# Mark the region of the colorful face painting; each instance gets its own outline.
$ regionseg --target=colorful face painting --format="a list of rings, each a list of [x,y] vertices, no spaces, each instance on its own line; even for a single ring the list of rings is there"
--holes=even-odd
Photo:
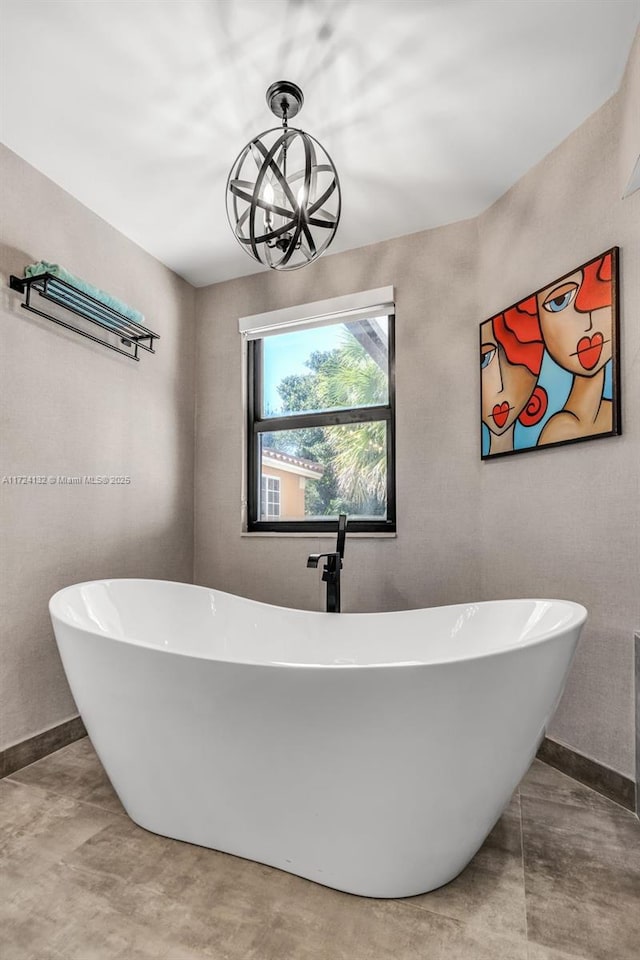
[[[482,459],[497,456],[620,433],[617,291],[617,248],[613,248],[480,325],[481,407]]]

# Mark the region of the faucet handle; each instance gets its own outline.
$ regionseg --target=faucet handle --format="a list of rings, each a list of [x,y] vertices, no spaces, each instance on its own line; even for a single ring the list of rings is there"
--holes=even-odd
[[[339,552],[309,554],[307,561],[307,567],[317,568],[320,559],[326,558],[326,562],[323,567],[322,580],[327,583],[327,606],[326,608],[328,613],[336,613],[340,612],[340,573],[342,565],[342,558]]]
[[[332,559],[337,566],[339,560],[340,567],[342,567],[342,558],[338,552],[326,553],[312,554],[308,556],[307,563],[307,568],[317,568],[319,561],[323,558]]]

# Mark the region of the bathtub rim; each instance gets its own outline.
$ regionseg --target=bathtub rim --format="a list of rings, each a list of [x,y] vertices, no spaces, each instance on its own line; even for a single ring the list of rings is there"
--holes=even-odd
[[[397,616],[424,611],[459,607],[466,608],[470,605],[509,605],[527,602],[557,603],[571,608],[571,617],[559,628],[548,630],[521,643],[462,657],[454,657],[432,661],[426,660],[402,660],[367,663],[315,662],[310,663],[270,660],[240,659],[231,660],[218,656],[206,656],[179,649],[170,649],[127,637],[118,637],[72,622],[53,608],[61,603],[61,595],[71,590],[95,584],[106,584],[121,582],[140,584],[149,583],[177,586],[215,592],[253,605],[264,606],[287,613],[294,612],[317,617],[336,617],[332,613],[288,607],[272,604],[198,584],[152,578],[120,578],[97,579],[70,584],[56,591],[49,600],[48,607],[52,622],[56,619],[67,627],[100,639],[149,650],[171,656],[179,656],[202,662],[209,662],[238,667],[254,667],[287,669],[334,670],[341,669],[352,670],[429,667],[434,668],[474,662],[526,650],[547,642],[569,630],[582,628],[588,617],[588,611],[583,605],[575,601],[556,598],[526,597],[486,600],[379,612],[339,613],[340,618],[348,618]]]

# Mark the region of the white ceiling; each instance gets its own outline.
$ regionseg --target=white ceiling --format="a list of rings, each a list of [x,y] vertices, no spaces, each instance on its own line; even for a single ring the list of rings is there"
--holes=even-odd
[[[340,176],[343,196],[342,219],[330,253],[478,215],[617,90],[640,16],[640,0],[86,0],[0,0],[0,135],[5,144],[168,266],[197,286],[265,270],[238,246],[227,223],[224,194],[229,168],[246,141],[278,122],[266,106],[265,91],[273,80],[290,79],[302,87],[306,103],[293,124],[313,134],[329,150]],[[44,259],[55,259],[55,251],[40,251]]]

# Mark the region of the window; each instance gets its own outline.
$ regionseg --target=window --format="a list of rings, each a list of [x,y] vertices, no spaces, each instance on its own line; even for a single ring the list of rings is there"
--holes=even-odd
[[[247,341],[247,531],[316,532],[334,529],[339,513],[347,513],[351,532],[395,532],[394,415],[394,320],[393,287],[242,319],[239,326]]]
[[[269,520],[278,518],[280,515],[280,478],[262,474],[261,479],[260,516],[260,520]]]

